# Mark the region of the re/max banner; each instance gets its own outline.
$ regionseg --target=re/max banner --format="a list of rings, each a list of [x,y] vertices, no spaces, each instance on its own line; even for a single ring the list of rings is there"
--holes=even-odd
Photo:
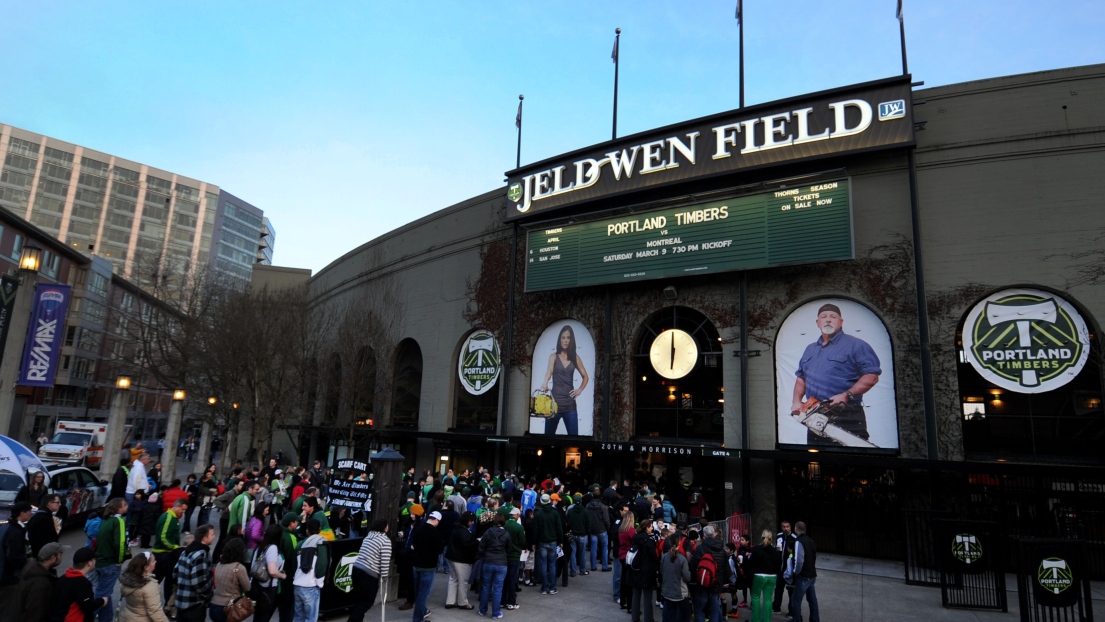
[[[39,283],[36,287],[30,323],[19,377],[17,384],[27,386],[49,387],[53,385],[71,290],[70,286]]]

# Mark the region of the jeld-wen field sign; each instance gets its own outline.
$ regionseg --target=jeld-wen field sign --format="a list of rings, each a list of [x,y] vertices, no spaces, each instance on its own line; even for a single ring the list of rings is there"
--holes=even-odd
[[[839,179],[702,203],[640,213],[611,219],[528,230],[526,291],[540,291],[570,287],[665,278],[803,263],[853,259],[854,252],[848,179]]]

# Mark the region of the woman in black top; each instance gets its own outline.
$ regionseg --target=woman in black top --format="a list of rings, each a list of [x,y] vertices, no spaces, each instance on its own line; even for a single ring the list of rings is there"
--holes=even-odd
[[[657,578],[658,565],[657,547],[658,537],[654,535],[653,520],[646,519],[641,521],[631,542],[637,553],[632,564],[627,563],[629,583],[632,588],[631,608],[632,622],[653,622],[653,611]]]
[[[46,483],[46,477],[44,472],[40,471],[35,471],[30,476],[27,484],[22,487],[16,495],[15,502],[25,501],[37,508],[42,508],[43,505],[42,500],[49,492]]]
[[[479,543],[479,552],[483,559],[481,582],[481,592],[479,612],[481,616],[487,615],[489,599],[491,599],[492,619],[502,618],[500,607],[508,565],[508,553],[511,548],[511,538],[504,528],[506,517],[497,513],[494,517],[492,527],[485,532]]]
[[[477,551],[479,544],[471,530],[471,526],[475,519],[474,513],[465,512],[453,527],[446,549],[446,558],[449,562],[450,572],[445,605],[445,609],[458,608],[470,610],[474,607],[469,603],[467,594],[471,578],[472,567],[476,560]]]
[[[781,565],[780,553],[775,548],[771,531],[764,529],[761,535],[761,541],[757,546],[753,547],[744,563],[747,573],[752,575],[751,603],[752,615],[752,620],[757,620],[764,615],[760,611],[769,611],[774,593],[776,581],[776,574]],[[765,615],[770,617],[770,612]]]

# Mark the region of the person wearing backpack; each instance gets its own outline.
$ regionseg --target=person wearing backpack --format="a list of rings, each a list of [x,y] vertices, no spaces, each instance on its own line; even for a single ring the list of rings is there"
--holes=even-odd
[[[702,531],[703,539],[697,545],[691,555],[690,564],[693,585],[691,591],[694,616],[694,622],[703,622],[707,617],[711,622],[722,619],[720,596],[722,589],[721,569],[726,562],[724,547],[716,526],[711,524],[705,526]]]
[[[653,520],[644,518],[640,523],[631,541],[631,547],[627,555],[629,585],[632,589],[631,604],[632,622],[653,622],[653,607],[659,562],[656,552],[658,537],[654,532]]]
[[[686,537],[677,531],[670,536],[664,545],[668,548],[661,561],[661,596],[664,602],[662,617],[662,622],[685,622],[691,618],[691,606],[689,586],[690,576],[689,562],[683,552],[682,542]]]

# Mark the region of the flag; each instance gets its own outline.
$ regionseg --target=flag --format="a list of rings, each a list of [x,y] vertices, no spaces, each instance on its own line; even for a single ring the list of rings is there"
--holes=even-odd
[[[904,18],[903,9],[903,0],[897,0],[896,18],[901,22],[902,22]]]
[[[611,57],[613,62],[616,64],[618,60],[618,38],[616,37],[612,51]]]
[[[735,16],[739,26],[741,25],[742,17],[742,0],[737,0]]]
[[[517,128],[521,128],[522,118],[522,102],[520,99],[518,107],[516,118],[516,122],[515,124]]]

